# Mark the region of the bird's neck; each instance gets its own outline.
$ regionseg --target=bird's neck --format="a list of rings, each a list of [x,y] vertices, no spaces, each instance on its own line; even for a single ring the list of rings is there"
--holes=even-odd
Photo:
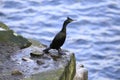
[[[66,27],[68,23],[64,22],[63,25],[62,30],[61,31],[66,33]]]

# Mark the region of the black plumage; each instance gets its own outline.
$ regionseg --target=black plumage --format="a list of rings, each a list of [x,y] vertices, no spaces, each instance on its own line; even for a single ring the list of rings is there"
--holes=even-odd
[[[61,30],[54,38],[49,47],[44,50],[42,50],[46,53],[49,53],[47,52],[51,49],[55,49],[58,50],[58,53],[61,54],[63,53],[60,53],[60,47],[64,44],[66,37],[66,30],[67,24],[73,21],[71,18],[67,17],[68,18],[64,21],[63,26]]]

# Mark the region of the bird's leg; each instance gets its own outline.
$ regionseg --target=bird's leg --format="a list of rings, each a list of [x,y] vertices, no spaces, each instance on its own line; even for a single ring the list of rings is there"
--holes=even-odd
[[[65,55],[66,54],[62,52],[61,49],[62,48],[58,49],[58,53],[61,55]]]
[[[47,52],[51,49],[49,48],[47,48],[43,50],[43,52],[48,53],[50,52]]]
[[[61,54],[61,49],[57,49],[59,54]]]

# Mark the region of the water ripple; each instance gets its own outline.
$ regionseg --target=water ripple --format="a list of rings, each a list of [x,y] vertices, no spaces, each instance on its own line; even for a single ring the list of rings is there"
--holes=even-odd
[[[74,52],[77,60],[77,62],[79,62],[87,67],[89,71],[89,80],[120,80],[120,75],[119,77],[120,71],[120,21],[120,10],[120,0],[68,0],[70,1],[64,0],[31,0],[27,1],[23,0],[3,0],[0,7],[0,20],[10,26],[10,28],[14,30],[16,32],[28,38],[32,38],[38,40],[43,43],[47,45],[49,45],[51,41],[57,32],[59,32],[62,27],[63,22],[66,18],[68,16],[76,20],[72,23],[68,25],[67,30],[67,38],[65,43],[62,48],[64,48]]]

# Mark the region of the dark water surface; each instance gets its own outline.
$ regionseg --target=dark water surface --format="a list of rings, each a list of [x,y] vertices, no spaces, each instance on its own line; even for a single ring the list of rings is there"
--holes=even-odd
[[[69,50],[75,53],[77,61],[84,65],[88,70],[89,72],[89,80],[120,80],[120,0],[0,0],[0,20],[10,26],[11,29],[27,38],[32,38],[38,40],[43,43],[47,45],[49,45],[51,41],[57,32],[61,29],[63,22],[66,18],[68,16],[76,20],[76,21],[68,25],[67,30],[68,36],[67,34],[67,39],[63,47],[61,47]]]

